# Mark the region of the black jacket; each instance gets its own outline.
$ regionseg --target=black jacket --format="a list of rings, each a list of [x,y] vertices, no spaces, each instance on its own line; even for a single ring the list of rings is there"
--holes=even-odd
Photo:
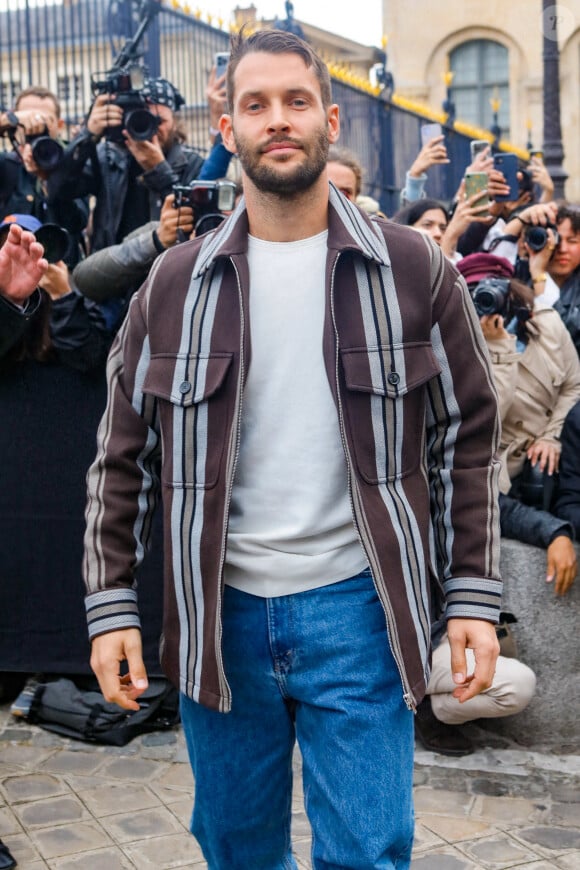
[[[54,223],[67,230],[71,238],[70,246],[64,258],[69,267],[73,268],[79,260],[84,246],[83,234],[89,215],[88,201],[78,195],[78,191],[74,191],[74,196],[65,200],[59,196],[49,196],[36,176],[28,172],[15,152],[0,153],[0,220],[10,214],[23,214],[35,216],[41,223]]]
[[[66,148],[63,161],[49,179],[49,196],[51,201],[88,195],[96,196],[91,245],[92,252],[122,241],[122,236],[148,221],[159,219],[164,198],[171,193],[175,184],[186,184],[197,177],[203,163],[202,156],[191,148],[175,143],[166,156],[165,161],[151,170],[143,172],[133,184],[144,184],[148,194],[149,209],[147,214],[140,215],[134,226],[125,228],[119,233],[124,205],[129,192],[131,162],[135,160],[125,146],[108,140],[102,140],[97,144],[88,130],[83,129]]]

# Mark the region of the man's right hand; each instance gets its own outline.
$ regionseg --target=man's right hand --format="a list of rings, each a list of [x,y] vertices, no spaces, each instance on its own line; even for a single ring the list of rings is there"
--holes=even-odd
[[[108,702],[115,703],[126,710],[139,710],[139,705],[136,700],[148,687],[147,675],[142,656],[142,644],[140,631],[134,627],[101,635],[92,640],[90,664],[97,678],[103,695]],[[128,667],[128,674],[121,676],[120,665],[126,660]]]
[[[107,128],[121,126],[123,121],[123,110],[121,106],[116,105],[114,101],[116,95],[108,94],[99,94],[96,98],[92,106],[86,125],[89,132],[94,136],[99,138],[103,136]]]
[[[48,263],[44,256],[44,250],[41,244],[37,242],[34,235],[13,224],[10,228],[4,244],[0,248],[0,294],[10,301],[18,305],[24,305],[27,299],[32,295],[48,268]]]

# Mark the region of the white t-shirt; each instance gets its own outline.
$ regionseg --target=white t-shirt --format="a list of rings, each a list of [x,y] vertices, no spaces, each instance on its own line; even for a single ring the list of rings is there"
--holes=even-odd
[[[325,308],[325,268],[327,252],[327,231],[297,242],[277,243],[249,237],[251,359],[242,402],[241,442],[231,501],[225,569],[225,583],[258,596],[275,597],[319,587],[353,576],[368,564],[354,526],[347,482],[347,469],[334,401],[325,368],[322,343]]]

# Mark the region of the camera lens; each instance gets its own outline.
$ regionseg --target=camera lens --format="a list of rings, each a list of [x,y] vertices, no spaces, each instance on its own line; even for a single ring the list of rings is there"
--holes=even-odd
[[[62,147],[57,141],[48,136],[41,136],[33,140],[32,145],[32,155],[34,160],[38,167],[44,170],[53,170],[59,164],[62,157]]]
[[[546,228],[542,226],[535,226],[528,228],[526,234],[526,242],[532,250],[536,252],[542,250],[547,243],[548,237]]]
[[[56,224],[44,224],[35,232],[35,236],[38,242],[43,245],[45,259],[50,263],[55,263],[63,260],[69,247],[70,239],[69,232]]]
[[[126,114],[124,121],[124,125],[131,138],[140,141],[150,140],[156,134],[159,124],[159,120],[158,116],[154,115],[146,109],[134,109]]]

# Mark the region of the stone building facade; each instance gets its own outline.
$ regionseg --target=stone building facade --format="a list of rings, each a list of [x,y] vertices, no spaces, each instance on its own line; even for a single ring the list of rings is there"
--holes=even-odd
[[[569,177],[566,183],[566,197],[580,203],[580,8],[580,0],[557,0],[543,17],[541,0],[458,0],[449,4],[435,4],[430,0],[383,0],[383,30],[387,37],[388,68],[394,75],[396,93],[439,109],[448,94],[444,74],[449,71],[453,73],[450,94],[456,106],[457,118],[487,128],[494,120],[491,101],[495,101],[497,119],[504,138],[525,149],[530,142],[541,151],[543,140],[543,28],[553,32],[556,16],[560,59],[560,90],[564,167]]]

